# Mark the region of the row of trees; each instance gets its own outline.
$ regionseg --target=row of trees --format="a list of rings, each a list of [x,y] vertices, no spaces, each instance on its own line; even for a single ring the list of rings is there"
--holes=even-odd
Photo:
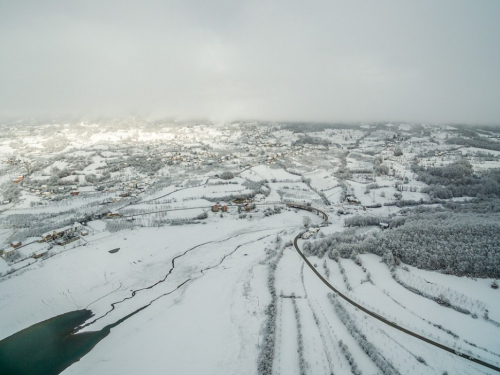
[[[275,272],[278,264],[282,256],[283,256],[284,248],[280,250],[273,260],[272,257],[275,253],[274,251],[269,251],[268,258],[266,259],[270,259],[268,278],[268,287],[271,297],[271,301],[265,311],[266,319],[264,329],[263,341],[260,353],[258,359],[258,363],[257,370],[259,375],[269,375],[273,374],[273,366],[275,349],[276,333],[276,327],[277,305],[278,298],[275,286]],[[278,247],[281,241],[278,241]]]
[[[445,142],[449,144],[461,145],[469,147],[473,147],[477,148],[493,150],[500,151],[500,143],[498,142],[492,141],[483,137],[475,136],[471,140],[470,138],[456,137],[450,138]]]
[[[300,375],[306,375],[307,362],[305,361],[304,354],[303,336],[302,331],[302,326],[300,318],[300,312],[297,305],[295,298],[291,298],[294,309],[294,313],[296,321],[297,329],[297,334],[298,350],[297,348],[299,359],[299,369]]]
[[[395,281],[407,289],[414,293],[434,301],[445,307],[449,307],[464,314],[471,314],[475,319],[480,315],[484,315],[485,309],[485,305],[480,301],[472,299],[465,295],[436,284],[426,282],[425,280],[400,268],[396,268],[391,274]]]
[[[353,356],[348,347],[343,341],[344,340],[339,340],[339,346],[341,350],[342,353],[348,362],[351,368],[351,372],[355,375],[360,375],[363,373],[362,372],[358,367],[354,357]]]
[[[358,327],[347,311],[342,305],[335,294],[329,293],[328,297],[333,306],[336,313],[351,335],[364,351],[373,361],[384,375],[400,375],[399,371],[394,367],[392,363],[388,360],[377,350],[376,346],[368,341],[365,336]]]

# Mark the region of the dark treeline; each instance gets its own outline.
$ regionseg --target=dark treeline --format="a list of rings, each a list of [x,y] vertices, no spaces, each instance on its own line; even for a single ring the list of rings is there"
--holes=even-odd
[[[404,225],[396,229],[387,231],[378,236],[373,236],[367,239],[366,246],[379,255],[389,252],[406,263],[421,268],[432,270],[440,270],[451,274],[481,277],[500,277],[500,222],[497,217],[486,217],[457,214],[439,213],[428,215],[416,220],[407,220]]]
[[[353,124],[337,123],[290,123],[283,126],[284,129],[289,130],[296,133],[320,132],[329,129],[334,129],[338,130],[343,129],[359,129],[361,126]]]
[[[371,216],[366,216],[354,215],[356,216],[349,217],[344,220],[345,226],[350,227],[374,226],[376,226],[383,222],[387,223],[390,219],[387,217]]]
[[[317,137],[314,137],[307,135],[303,136],[301,136],[292,144],[295,145],[301,145],[305,144],[320,145],[327,146],[331,144],[328,140]]]
[[[458,137],[454,137],[447,140],[446,143],[451,144],[460,145],[485,149],[500,151],[500,143],[498,142],[492,141],[486,138],[481,137],[469,138]]]
[[[472,212],[473,213],[496,213],[500,212],[500,199],[493,198],[491,199],[475,199],[470,201],[460,202],[446,201],[448,202],[443,203],[443,207],[450,210],[460,213]]]
[[[412,166],[412,171],[418,175],[418,179],[430,186],[420,190],[434,198],[446,199],[454,197],[470,196],[471,197],[500,197],[500,169],[491,169],[482,173],[481,175],[474,174],[471,164],[467,160],[462,160],[443,167],[423,167],[415,165]]]
[[[334,260],[340,256],[346,258],[351,257],[353,253],[375,253],[386,259],[395,259],[416,267],[431,270],[436,270],[455,275],[464,276],[500,278],[500,221],[498,215],[482,215],[471,213],[466,214],[445,211],[441,212],[414,213],[390,223],[394,229],[366,234],[356,234],[355,229],[348,229],[341,233],[336,233],[315,242],[304,243],[304,249],[307,253],[319,256],[327,255]],[[366,220],[371,223],[377,220]]]

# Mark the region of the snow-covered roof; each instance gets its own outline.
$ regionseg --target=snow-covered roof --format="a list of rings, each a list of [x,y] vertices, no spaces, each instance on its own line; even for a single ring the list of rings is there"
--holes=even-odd
[[[45,249],[40,249],[34,252],[33,251],[33,255],[35,255],[36,256],[45,254],[48,250],[49,249],[43,248]]]

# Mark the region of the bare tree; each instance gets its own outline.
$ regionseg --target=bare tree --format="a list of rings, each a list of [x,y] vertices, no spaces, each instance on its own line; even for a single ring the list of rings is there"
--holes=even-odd
[[[303,223],[304,227],[308,228],[310,226],[311,222],[311,218],[307,216],[303,216]]]

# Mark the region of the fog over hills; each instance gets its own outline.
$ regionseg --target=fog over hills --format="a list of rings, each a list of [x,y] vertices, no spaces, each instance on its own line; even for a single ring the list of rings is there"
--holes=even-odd
[[[299,121],[408,121],[499,124],[500,118],[500,27],[498,21],[500,5],[497,1],[404,1],[354,2],[336,1],[238,2],[223,0],[209,2],[199,1],[46,1],[0,1],[0,115],[17,117],[34,116],[140,115],[152,118],[165,117],[180,119],[207,118],[216,122],[247,119]]]

